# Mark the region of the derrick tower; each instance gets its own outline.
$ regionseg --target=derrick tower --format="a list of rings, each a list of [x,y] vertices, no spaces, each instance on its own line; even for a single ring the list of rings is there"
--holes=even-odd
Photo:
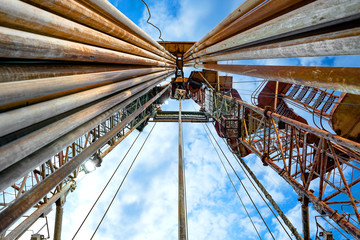
[[[179,134],[182,122],[212,122],[218,135],[225,140],[229,148],[256,183],[290,231],[294,239],[332,239],[332,233],[323,226],[309,226],[309,204],[324,219],[334,226],[348,239],[360,239],[359,189],[360,171],[360,69],[352,67],[288,66],[223,64],[227,61],[325,56],[360,55],[360,1],[353,0],[247,0],[230,14],[198,42],[157,42],[132,22],[106,0],[0,0],[0,188],[2,196],[0,202],[0,239],[17,239],[39,219],[45,217],[56,204],[56,223],[54,239],[61,239],[62,208],[67,194],[75,189],[78,176],[89,171],[85,164],[91,162],[100,166],[106,155],[135,129],[142,130],[149,122],[179,122]],[[248,168],[243,158],[252,154],[260,158],[264,168],[270,168],[295,190],[302,204],[303,233],[299,233],[288,220],[271,196]],[[263,82],[252,90],[251,102],[244,102],[231,77],[220,72],[260,78]],[[191,99],[201,107],[199,112],[162,111],[160,107],[168,98],[180,100]],[[184,218],[179,217],[179,240],[188,238],[183,228]],[[197,68],[188,76],[184,76],[184,67]],[[309,229],[317,227],[321,233],[311,237]],[[313,118],[313,123],[301,115],[300,109]],[[185,197],[181,190],[184,184],[182,179],[179,183],[179,196]],[[187,210],[179,203],[179,216]],[[181,145],[179,140],[179,163],[181,162]],[[179,179],[184,167],[179,164]],[[34,239],[41,239],[35,233]],[[171,82],[165,82],[171,76]]]

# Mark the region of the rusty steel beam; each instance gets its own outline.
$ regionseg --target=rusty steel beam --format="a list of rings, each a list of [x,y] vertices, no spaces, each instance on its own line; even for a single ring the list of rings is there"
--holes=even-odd
[[[60,152],[72,143],[81,136],[96,126],[100,124],[117,112],[126,106],[147,93],[154,86],[151,86],[138,92],[134,92],[129,98],[125,100],[81,125],[50,143],[14,164],[4,170],[0,172],[0,191],[3,191],[14,183],[19,179],[25,176],[37,167],[44,163],[53,156]]]
[[[173,62],[174,60],[168,56],[164,54],[164,52],[150,44],[139,38],[130,33],[122,28],[118,25],[114,23],[102,16],[79,3],[75,1],[69,0],[50,0],[46,1],[38,0],[26,0],[26,2],[34,4],[43,8],[49,11],[54,12],[63,17],[68,19],[82,24],[120,39],[140,47],[165,58]]]
[[[86,74],[79,74],[67,76],[47,78],[23,81],[4,83],[0,83],[0,105],[4,105],[16,102],[30,99],[64,91],[74,89],[91,86],[97,87],[103,85],[118,82],[122,80],[129,79],[166,70],[165,68],[145,68],[141,69],[125,70]]]
[[[230,73],[248,76],[265,79],[273,81],[278,81],[293,84],[302,85],[335,90],[360,95],[360,68],[336,67],[313,67],[291,66],[275,66],[253,65],[234,65],[202,64],[195,64],[194,68],[199,68]]]
[[[325,214],[331,219],[339,225],[343,229],[348,233],[353,236],[357,239],[360,239],[360,229],[355,226],[342,215],[332,209],[325,203],[317,198],[310,190],[306,190],[303,186],[290,177],[287,172],[285,172],[274,163],[271,159],[267,158],[266,161],[272,169],[276,171],[285,181],[293,187],[296,192],[301,192],[306,197],[313,203],[314,209],[318,210],[320,213]]]
[[[236,20],[250,11],[257,6],[261,4],[265,0],[247,0],[237,8],[224,19],[208,33],[200,40],[191,47],[184,55],[184,59],[185,59],[196,50],[197,52],[196,48],[211,37],[220,32]]]
[[[165,59],[159,56],[116,38],[100,32],[93,29],[66,19],[44,10],[18,0],[8,1],[4,0],[0,0],[0,20],[5,27],[18,28],[35,33],[46,35],[58,38],[87,44],[132,54],[165,62]],[[168,63],[172,63],[169,60]]]
[[[168,56],[172,58],[172,60],[176,58],[163,48],[165,47],[163,47],[128,18],[115,7],[112,4],[105,0],[80,0],[81,2],[99,12],[103,16],[107,16],[111,19],[115,21],[115,23],[119,24],[126,29],[137,35],[139,37],[148,42],[162,51]]]
[[[43,78],[48,78],[62,76],[91,73],[104,72],[136,69],[143,68],[145,66],[123,65],[102,64],[82,63],[46,63],[39,61],[40,62],[24,63],[2,63],[0,67],[0,83],[7,82],[11,82]]]
[[[19,238],[28,228],[44,214],[51,210],[53,204],[68,193],[72,188],[76,188],[74,182],[69,182],[64,186],[63,186],[60,192],[58,192],[50,198],[49,198],[47,202],[43,204],[28,217],[13,230],[8,234],[7,234],[3,240],[11,240]]]
[[[131,95],[151,86],[155,86],[158,82],[171,75],[174,72],[157,78],[127,90],[121,92],[116,95],[77,112],[42,128],[34,132],[28,134],[5,145],[0,148],[0,171],[1,171],[44,146],[67,133],[96,116],[130,97]]]
[[[221,42],[193,54],[193,57],[199,57],[233,48],[238,48],[242,46],[247,46],[252,43],[258,44],[263,42],[291,36],[301,33],[307,32],[353,20],[360,18],[360,2],[357,0],[318,0],[274,19],[229,38]]]
[[[80,61],[85,62],[100,62],[109,63],[132,64],[139,65],[162,66],[175,66],[163,62],[116,51],[69,41],[17,30],[4,27],[0,27],[0,47],[2,50],[0,53],[0,57],[5,58],[43,59],[52,60]]]
[[[0,213],[0,219],[3,219],[0,222],[0,235],[2,234],[14,223],[33,206],[44,196],[55,187],[68,176],[99,149],[118,133],[119,131],[135,118],[161,96],[170,87],[167,87],[145,104],[138,109],[105,135],[96,141],[82,152],[67,163],[62,167],[46,178],[40,183],[36,185],[31,190],[26,192],[18,199],[12,203],[5,209]]]
[[[331,133],[330,132],[313,127],[306,124],[284,116],[278,114],[264,109],[247,103],[237,98],[230,97],[220,93],[216,93],[225,98],[231,99],[237,102],[243,106],[248,108],[261,115],[264,115],[271,118],[275,119],[275,120],[284,122],[299,129],[302,129],[303,131],[311,133],[330,141],[331,142],[358,152],[360,151],[360,143],[355,142]]]
[[[5,112],[0,114],[0,136],[3,136],[47,119],[60,114],[71,110],[120,91],[134,86],[159,77],[165,76],[168,72],[162,71],[147,75],[117,82],[85,91],[42,102],[21,108]],[[103,74],[100,79],[107,79]],[[117,78],[109,77],[113,80]],[[24,83],[30,82],[28,80]]]
[[[211,37],[197,46],[195,50],[197,52],[205,48],[228,38],[251,26],[260,22],[265,19],[274,15],[302,1],[304,2],[304,0],[270,0],[259,6],[249,13],[237,19],[225,28],[220,31],[216,34]]]
[[[218,61],[234,60],[257,59],[282,58],[309,57],[326,56],[349,55],[360,55],[360,28],[355,28],[350,30],[346,30],[330,33],[322,34],[314,36],[301,38],[277,43],[268,44],[256,47],[251,47],[227,52],[198,58],[189,63],[209,62]]]

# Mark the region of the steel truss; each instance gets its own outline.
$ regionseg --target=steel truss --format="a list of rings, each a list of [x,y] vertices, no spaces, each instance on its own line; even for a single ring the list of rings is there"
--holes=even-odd
[[[240,136],[235,139],[238,147],[232,150],[240,156],[239,144],[244,145],[261,159],[264,165],[270,167],[292,186],[301,199],[307,199],[312,203],[315,210],[331,219],[348,233],[355,237],[360,239],[360,216],[358,211],[360,200],[352,190],[360,181],[360,144],[312,127],[272,112],[268,109],[263,109],[249,104],[221,93],[212,92],[212,96],[204,99],[206,104],[212,103],[212,107],[206,107],[207,112],[215,119],[220,122],[220,118],[224,115],[237,117],[241,127]],[[230,138],[227,142],[230,146]]]
[[[2,208],[0,214],[6,212],[7,207],[21,201],[20,197],[27,192],[31,193],[35,185],[39,185],[60,169],[67,163],[73,160],[101,138],[106,138],[107,140],[105,144],[97,149],[93,156],[103,158],[136,128],[142,129],[141,125],[146,123],[149,118],[155,114],[157,108],[150,106],[149,102],[153,102],[157,99],[152,99],[157,91],[153,91],[140,97],[121,109],[99,124],[81,136],[58,153],[53,156],[44,163],[38,166],[33,170],[4,190],[1,194],[2,196],[0,204]],[[81,165],[73,169],[72,173],[60,181],[60,183],[35,204],[22,222],[5,236],[3,235],[4,239],[13,239],[20,236],[36,221],[50,212],[52,204],[66,195],[69,190],[74,190],[76,185],[75,181],[81,173],[86,172],[84,165]],[[125,122],[127,122],[115,136],[111,136],[112,130]],[[7,229],[1,223],[1,230]],[[5,217],[1,216],[1,219],[6,220]],[[160,96],[158,93],[156,98]]]

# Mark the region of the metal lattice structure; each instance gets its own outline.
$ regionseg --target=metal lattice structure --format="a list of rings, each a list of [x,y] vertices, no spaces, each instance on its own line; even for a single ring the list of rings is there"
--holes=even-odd
[[[148,120],[155,121],[214,122],[220,137],[224,138],[232,152],[242,161],[242,157],[252,154],[258,155],[265,167],[270,167],[292,186],[302,201],[303,236],[294,233],[297,239],[309,239],[308,206],[309,202],[321,214],[321,218],[333,223],[356,239],[360,239],[359,193],[355,189],[360,181],[360,131],[359,121],[346,115],[359,116],[360,69],[347,67],[325,67],[239,65],[217,64],[221,61],[257,59],[352,55],[360,55],[360,1],[353,0],[247,0],[236,9],[198,42],[157,42],[138,27],[106,0],[0,0],[0,138],[0,239],[13,239],[18,237],[36,221],[48,214],[52,205],[56,203],[56,223],[54,239],[60,239],[62,209],[67,193],[75,188],[79,174],[86,171],[85,162],[92,161],[101,164],[102,159],[135,129],[142,129]],[[253,92],[253,104],[245,103],[233,88],[232,76],[220,76],[217,71],[259,78],[268,80]],[[175,99],[178,92],[184,93],[180,99],[192,99],[201,106],[201,113],[185,112],[182,119],[180,112],[161,112],[158,107],[169,97]],[[312,126],[292,109],[290,103],[320,117],[321,128]],[[183,67],[195,67],[203,70],[193,72],[188,78],[184,77]],[[29,213],[12,231],[8,231],[25,213]],[[332,235],[317,222],[327,240]],[[324,118],[333,129],[327,131],[321,123]],[[175,74],[170,84],[159,86],[168,77]],[[181,239],[186,239],[186,234],[181,234]]]

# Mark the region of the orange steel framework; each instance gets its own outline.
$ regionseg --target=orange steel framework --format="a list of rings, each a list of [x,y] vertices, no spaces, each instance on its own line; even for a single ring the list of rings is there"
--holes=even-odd
[[[354,0],[247,0],[236,9],[198,42],[157,42],[138,27],[106,0],[0,0],[0,135],[0,239],[14,239],[19,237],[36,221],[47,215],[52,205],[56,203],[56,225],[53,239],[61,239],[62,206],[69,191],[75,190],[77,177],[86,170],[84,163],[91,160],[99,162],[134,129],[142,129],[150,118],[156,119],[156,113],[166,98],[174,98],[175,89],[180,88],[186,92],[185,99],[191,98],[201,106],[207,122],[209,117],[215,120],[215,127],[221,137],[225,139],[230,149],[239,159],[250,154],[258,155],[265,167],[270,167],[295,189],[302,203],[303,231],[302,237],[288,224],[296,239],[310,239],[308,205],[312,204],[313,208],[356,239],[360,239],[359,192],[355,190],[360,181],[360,68],[351,67],[230,65],[217,62],[233,60],[327,56],[360,55],[360,1]],[[253,93],[253,104],[245,103],[232,87],[232,77],[219,76],[219,71],[269,80]],[[320,118],[321,127],[314,127],[289,107],[294,104]],[[184,79],[182,67],[202,68]],[[174,84],[159,86],[159,84],[175,73]],[[329,122],[331,129],[323,128],[322,120]],[[14,225],[27,212],[22,222]]]

